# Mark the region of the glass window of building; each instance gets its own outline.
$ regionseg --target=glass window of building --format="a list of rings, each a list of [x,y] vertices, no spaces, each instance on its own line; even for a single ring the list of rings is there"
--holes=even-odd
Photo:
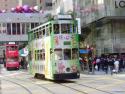
[[[12,23],[12,34],[15,35],[16,35],[16,23]]]
[[[10,35],[11,35],[11,23],[7,23],[7,34]]]
[[[28,23],[26,23],[26,28],[25,26],[26,29],[24,33],[25,34],[29,31],[30,27],[30,24]]]
[[[17,33],[19,36],[20,32],[20,23],[17,23]]]
[[[24,22],[23,24],[22,22],[22,34],[25,34],[25,29],[26,31],[25,27],[26,27]]]
[[[2,33],[6,33],[7,31],[7,24],[5,23],[3,23],[3,28]]]

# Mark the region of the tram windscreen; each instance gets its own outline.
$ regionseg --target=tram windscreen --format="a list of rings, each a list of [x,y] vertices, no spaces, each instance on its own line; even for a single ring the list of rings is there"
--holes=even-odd
[[[7,50],[12,51],[17,50],[17,46],[7,46]]]
[[[55,56],[55,60],[62,60],[63,59],[62,54],[62,49],[56,49],[54,50]]]
[[[71,49],[64,49],[64,60],[71,60]]]
[[[54,34],[59,34],[59,24],[54,24]]]
[[[72,32],[72,25],[70,24],[61,24],[61,33],[64,34],[68,34]]]

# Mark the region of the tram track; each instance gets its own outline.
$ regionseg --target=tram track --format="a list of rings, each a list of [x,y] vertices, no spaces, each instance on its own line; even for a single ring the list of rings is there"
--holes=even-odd
[[[25,82],[29,82],[38,86],[45,89],[46,90],[52,94],[58,94],[56,93],[55,93],[49,89],[44,86],[48,84],[36,84],[32,79],[33,82],[28,81],[17,78],[13,78],[15,79],[19,81],[19,80]],[[69,87],[67,86],[62,84],[56,83],[57,84],[70,89],[74,91],[76,91],[80,93],[81,94],[89,94],[83,91],[77,90],[79,89],[75,89],[71,87]],[[49,80],[47,81],[51,81],[53,80]],[[55,83],[54,81],[53,85]],[[11,79],[12,79],[12,78],[11,77]]]
[[[14,84],[19,86],[25,90],[27,92],[29,93],[27,94],[33,94],[29,89],[22,85],[16,82],[4,79],[2,79],[2,80],[13,83]]]
[[[105,91],[101,89],[100,89],[90,86],[83,84],[78,83],[74,81],[67,81],[65,80],[60,82],[60,81],[44,80],[46,81],[53,82],[54,85],[54,83],[64,87],[68,88],[72,90],[80,93],[81,94],[91,94],[87,92],[74,87],[68,86],[64,84],[67,83],[73,83],[74,85],[78,85],[80,87],[86,87],[90,89],[92,90],[90,91],[96,91],[94,90],[108,94],[113,94],[113,93],[106,91]],[[15,79],[19,81],[19,80],[24,82],[28,82],[29,84],[29,82],[36,85],[37,86],[42,88],[49,92],[51,94],[58,94],[49,89],[46,85],[49,85],[51,83],[44,84],[40,84],[42,83],[38,84],[34,83],[36,82],[38,82],[33,79],[26,78],[26,80],[25,80],[18,78],[13,78]],[[120,79],[114,78],[112,79],[123,81],[125,82],[125,81]],[[33,93],[28,93],[31,94]]]
[[[84,91],[83,91],[76,88],[70,87],[70,86],[64,85],[64,83],[74,83],[75,85],[79,85],[81,87],[81,86],[87,87],[87,88],[93,89],[93,92],[95,89],[96,91],[100,91],[100,92],[106,93],[106,94],[113,94],[113,93],[106,91],[83,84],[77,83],[75,81],[67,81],[65,80],[63,82],[60,82],[60,81],[54,81],[54,83],[55,83],[62,86],[78,92],[82,94],[90,94]],[[57,94],[45,87],[44,85],[47,85],[47,84],[37,84],[34,82],[34,80],[32,80],[33,82],[28,81],[31,83],[36,85],[42,88],[44,88],[45,90],[49,91],[51,94]],[[24,81],[24,82],[28,82],[26,80],[23,80],[18,78],[13,78],[17,80]],[[48,80],[48,81],[53,81],[53,80]],[[31,80],[31,79],[30,79]]]
[[[41,85],[37,84],[34,82],[32,82],[20,79],[16,78],[14,78],[14,80],[25,82],[27,82],[31,84],[35,85],[43,89],[44,89],[51,94],[55,94],[55,93],[51,91],[47,88]],[[19,83],[12,81],[10,81],[13,79],[11,78],[9,76],[9,79],[12,79],[10,80],[2,79],[3,80],[14,83],[14,84],[18,85],[22,87],[30,93],[28,94],[33,94],[29,89]]]
[[[113,94],[113,93],[106,91],[96,88],[86,85],[77,83],[73,83],[76,85],[79,85],[81,87],[82,86],[83,88],[83,86],[94,90],[102,92],[108,94]],[[66,87],[77,91],[83,94],[90,94],[81,90],[79,90],[75,88],[68,86],[58,82],[56,82],[56,83]]]

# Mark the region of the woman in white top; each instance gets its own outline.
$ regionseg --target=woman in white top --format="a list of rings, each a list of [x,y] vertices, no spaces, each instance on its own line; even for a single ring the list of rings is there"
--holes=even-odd
[[[115,72],[118,73],[119,69],[119,60],[117,58],[114,63]]]

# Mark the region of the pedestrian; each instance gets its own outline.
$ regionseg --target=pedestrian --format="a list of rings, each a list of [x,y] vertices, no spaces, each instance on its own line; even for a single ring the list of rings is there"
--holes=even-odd
[[[118,73],[119,71],[119,62],[118,58],[117,58],[114,63],[114,72]]]
[[[24,59],[22,57],[20,63],[22,69],[24,69]]]
[[[98,57],[97,56],[96,63],[98,71],[100,70],[100,58]]]

